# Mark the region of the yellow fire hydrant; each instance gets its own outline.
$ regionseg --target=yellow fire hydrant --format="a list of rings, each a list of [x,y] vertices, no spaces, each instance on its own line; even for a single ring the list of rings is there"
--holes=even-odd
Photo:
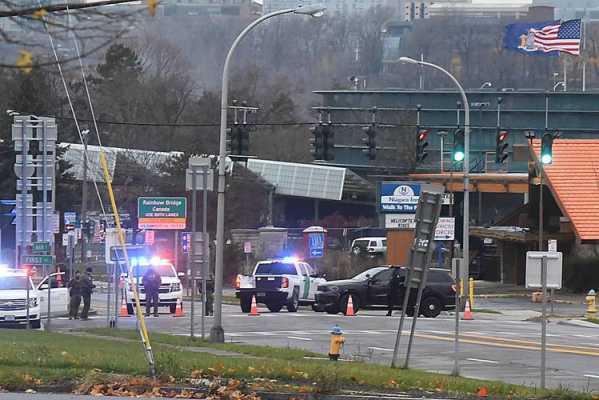
[[[332,328],[330,340],[329,357],[330,361],[331,360],[337,361],[339,359],[342,348],[344,344],[345,340],[340,327],[336,325]]]
[[[588,293],[585,299],[585,300],[587,307],[586,314],[586,318],[596,318],[597,313],[596,300],[596,293],[592,288]]]

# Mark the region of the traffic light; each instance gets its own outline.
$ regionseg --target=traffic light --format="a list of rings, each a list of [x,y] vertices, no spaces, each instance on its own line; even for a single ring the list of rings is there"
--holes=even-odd
[[[457,129],[454,133],[453,159],[453,160],[458,162],[463,161],[465,157],[464,136],[464,129]]]
[[[508,154],[506,154],[506,150],[508,146],[508,137],[509,135],[507,131],[503,130],[498,130],[496,137],[496,163],[501,164],[508,158]]]
[[[420,129],[417,134],[416,147],[416,162],[421,162],[429,155],[426,151],[428,144],[427,140],[429,131],[425,129]]]
[[[541,151],[541,164],[552,164],[552,148],[554,137],[552,133],[547,132],[542,136]]]
[[[310,130],[313,136],[310,140],[311,147],[310,151],[312,155],[315,160],[321,160],[325,159],[324,154],[324,126],[321,124],[310,128]]]
[[[367,148],[362,150],[367,156],[369,160],[374,160],[376,157],[376,133],[375,124],[370,124],[372,125],[361,127],[366,136],[361,139]]]
[[[249,155],[249,129],[245,126],[236,124],[227,129],[227,149],[229,154],[234,155]]]
[[[315,160],[322,160],[329,161],[334,160],[334,147],[335,145],[334,132],[330,126],[322,124],[310,128],[313,136],[310,140],[311,148],[311,153]]]

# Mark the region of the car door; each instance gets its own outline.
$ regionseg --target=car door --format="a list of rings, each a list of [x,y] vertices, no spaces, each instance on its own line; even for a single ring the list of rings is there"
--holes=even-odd
[[[384,270],[371,277],[368,283],[368,301],[369,305],[387,305],[387,295],[392,272],[390,268]]]
[[[300,299],[308,299],[310,294],[310,276],[309,271],[307,267],[307,264],[303,263],[298,263],[298,268],[300,272],[300,278],[301,282],[300,287]]]
[[[52,287],[50,291],[50,312],[52,316],[67,314],[68,312],[68,304],[69,300],[68,289],[64,285],[62,281],[58,281],[54,275],[52,278]],[[43,315],[47,315],[48,311],[48,283],[49,277],[45,277],[38,286],[38,290],[40,306],[40,313]]]
[[[320,284],[321,280],[318,276],[315,271],[309,264],[305,263],[305,266],[308,273],[310,285],[309,290],[308,299],[310,300],[314,300],[317,287]]]

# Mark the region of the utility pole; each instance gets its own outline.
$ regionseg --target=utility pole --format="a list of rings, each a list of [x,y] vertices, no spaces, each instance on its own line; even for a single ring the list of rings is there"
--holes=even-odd
[[[82,193],[81,216],[81,228],[87,227],[87,213],[88,191],[87,177],[88,173],[87,145],[88,143],[89,129],[85,129],[80,133],[82,134],[84,151],[83,152],[83,172]],[[86,253],[87,247],[87,239],[86,235],[87,229],[84,229],[81,236],[81,262],[85,265],[87,261]]]

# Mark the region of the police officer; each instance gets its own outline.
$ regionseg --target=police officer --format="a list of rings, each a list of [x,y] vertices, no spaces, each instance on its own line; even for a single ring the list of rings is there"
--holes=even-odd
[[[206,281],[206,300],[205,315],[210,316],[214,315],[213,314],[214,292],[214,280],[210,279]]]
[[[67,287],[69,288],[70,301],[69,306],[69,320],[78,319],[78,314],[79,308],[81,301],[82,283],[80,271],[76,271],[74,275],[68,283]]]
[[[388,309],[387,316],[391,316],[394,308],[394,305],[398,303],[397,298],[399,297],[400,281],[400,269],[395,267],[391,267],[392,275],[389,284],[387,292],[387,297]]]
[[[88,320],[88,314],[90,309],[91,301],[91,296],[95,287],[93,283],[92,270],[89,266],[80,282],[82,282],[81,289],[81,295],[83,299],[83,304],[84,302],[83,309],[81,315],[82,320]]]
[[[156,272],[152,266],[149,266],[147,270],[143,276],[143,283],[145,292],[146,306],[146,316],[150,316],[150,312],[152,305],[154,308],[154,317],[158,317],[159,291],[161,283],[161,279],[160,275]]]

